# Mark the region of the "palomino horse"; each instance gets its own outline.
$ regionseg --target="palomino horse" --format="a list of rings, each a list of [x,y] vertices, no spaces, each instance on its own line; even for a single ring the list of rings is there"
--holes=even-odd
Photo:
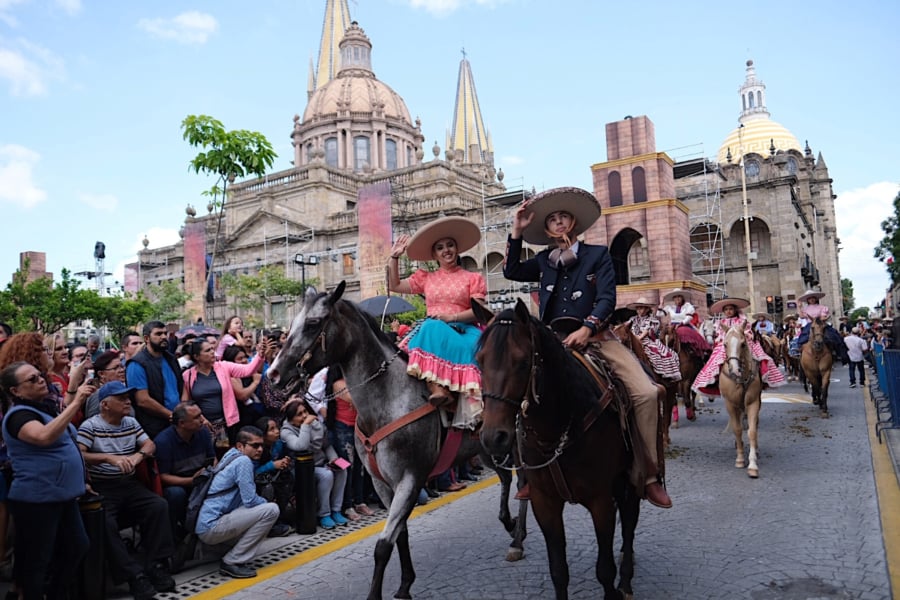
[[[290,392],[299,389],[308,374],[330,365],[341,365],[358,413],[356,428],[356,448],[371,476],[377,493],[389,511],[384,528],[375,546],[375,567],[368,600],[381,599],[384,574],[395,543],[400,557],[402,582],[394,598],[408,599],[415,576],[409,546],[407,521],[429,476],[450,466],[441,450],[442,429],[440,415],[427,400],[428,393],[424,382],[407,375],[407,356],[393,345],[371,316],[363,313],[355,304],[340,299],[346,286],[342,281],[331,294],[307,290],[302,308],[293,321],[283,349],[269,369],[268,376],[274,384]],[[510,471],[498,470],[502,485],[501,520],[514,538],[513,543],[519,557],[525,535],[527,501],[520,501],[519,519],[511,519],[507,504],[511,478]],[[465,435],[455,456],[457,460],[471,457],[483,450],[476,435]]]
[[[810,325],[809,341],[802,346],[800,363],[807,380],[804,384],[804,390],[807,390],[807,382],[812,386],[812,402],[819,407],[823,416],[828,416],[828,408],[827,403],[831,372],[833,364],[833,358],[831,350],[825,343],[825,330],[827,326],[826,322],[817,317]]]
[[[743,416],[746,415],[750,448],[748,458],[747,473],[750,478],[758,478],[758,428],[762,386],[758,363],[754,360],[742,327],[734,326],[727,331],[724,340],[726,361],[721,367],[719,381],[719,390],[725,401],[729,416],[729,423],[735,436],[736,450],[735,468],[745,467],[743,436]]]
[[[660,422],[664,448],[669,448],[670,442],[669,430],[672,420],[673,408],[677,406],[677,395],[681,382],[665,379],[655,372],[640,340],[632,331],[630,323],[626,322],[613,326],[611,330],[617,339],[633,352],[645,369],[653,378],[655,382],[665,387],[665,401]]]
[[[629,481],[628,472],[632,458],[623,433],[619,414],[613,407],[614,388],[593,377],[572,353],[567,352],[553,332],[530,314],[520,299],[514,309],[508,309],[499,314],[482,335],[476,357],[482,369],[484,406],[481,439],[489,454],[502,457],[509,454],[518,440],[523,469],[527,469],[533,510],[545,538],[551,575],[557,600],[568,599],[569,574],[566,556],[566,540],[563,513],[566,502],[577,503],[586,507],[592,516],[599,553],[595,570],[607,599],[622,598],[622,594],[632,594],[631,582],[634,570],[633,541],[639,514],[639,499]],[[616,566],[613,548],[617,507],[621,516],[623,545],[619,589],[615,588]],[[481,307],[472,306],[477,316]]]

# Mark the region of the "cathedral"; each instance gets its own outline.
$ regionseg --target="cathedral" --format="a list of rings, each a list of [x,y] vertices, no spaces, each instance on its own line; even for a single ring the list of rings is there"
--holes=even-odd
[[[501,274],[511,212],[529,193],[505,189],[502,170],[495,169],[492,140],[481,113],[472,68],[464,54],[460,62],[451,127],[443,149],[436,143],[427,149],[419,118],[413,119],[402,97],[375,76],[372,41],[350,16],[346,0],[327,0],[317,64],[310,66],[307,107],[292,119],[292,168],[231,185],[221,218],[212,204],[204,216],[189,206],[178,244],[151,249],[146,238],[137,262],[125,268],[129,291],[150,290],[168,280],[181,281],[192,298],[186,306],[187,318],[218,324],[238,311],[218,281],[223,274],[257,273],[263,266],[282,268],[287,276],[329,289],[345,279],[348,299],[359,300],[386,292],[385,265],[393,238],[442,216],[468,216],[482,227],[483,241],[462,257],[464,267],[485,273],[491,306],[497,309],[534,294],[533,286],[512,285]],[[673,287],[681,287],[700,310],[725,295],[752,297],[757,311],[765,311],[767,295],[781,301],[772,317],[796,310],[796,299],[808,288],[822,289],[834,311],[841,311],[834,199],[825,161],[768,116],[764,87],[749,60],[741,94],[740,124],[724,141],[717,158],[676,162],[655,148],[654,123],[642,116],[607,124],[607,161],[589,165],[604,216],[587,233],[587,242],[608,244],[616,267],[619,305],[643,296],[659,298]],[[281,297],[268,297],[264,315],[252,315],[266,326],[287,326],[297,307]],[[400,265],[409,272],[417,264]]]

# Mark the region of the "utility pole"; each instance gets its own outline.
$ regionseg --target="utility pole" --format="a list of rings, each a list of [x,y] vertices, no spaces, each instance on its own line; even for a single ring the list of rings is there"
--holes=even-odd
[[[745,247],[748,277],[749,311],[751,315],[755,313],[755,290],[751,252],[750,229],[750,220],[746,186],[746,176],[744,160],[744,150],[742,138],[743,132],[743,124],[741,124],[739,130],[739,141],[741,157],[740,162],[742,190],[743,219],[744,223]]]

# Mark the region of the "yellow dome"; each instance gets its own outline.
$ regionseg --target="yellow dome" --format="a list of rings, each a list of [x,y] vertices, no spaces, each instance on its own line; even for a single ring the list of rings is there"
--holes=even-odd
[[[726,163],[729,149],[731,153],[731,163],[737,163],[741,160],[741,147],[744,154],[755,153],[765,156],[770,155],[770,146],[774,143],[775,149],[784,151],[791,149],[802,152],[802,147],[796,137],[787,129],[775,121],[766,118],[762,119],[747,120],[742,127],[738,127],[731,132],[720,147],[717,157],[718,163]]]
[[[402,98],[387,85],[376,79],[369,73],[359,70],[349,72],[344,71],[336,78],[314,92],[304,112],[303,122],[307,123],[316,118],[333,118],[337,117],[358,118],[382,117],[388,120],[398,120],[412,128],[410,114]]]

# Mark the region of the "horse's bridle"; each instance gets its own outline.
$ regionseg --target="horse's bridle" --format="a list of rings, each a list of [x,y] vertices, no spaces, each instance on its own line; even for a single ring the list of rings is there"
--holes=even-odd
[[[741,356],[726,356],[726,363],[728,367],[726,374],[730,379],[743,388],[746,388],[753,380],[756,375],[755,371],[750,364],[744,369],[745,373],[745,378],[741,378],[735,375],[732,366],[732,361],[737,361],[740,367],[741,365]],[[747,344],[746,337],[744,343]]]
[[[327,402],[347,392],[362,387],[386,372],[390,364],[402,353],[402,349],[398,348],[389,358],[382,361],[377,369],[370,375],[353,386],[347,386],[334,393],[327,394],[320,399],[320,401]],[[321,345],[322,352],[326,352],[326,333],[325,329],[329,321],[329,318],[323,318],[319,332],[300,357],[295,366],[299,374],[305,373],[304,366],[312,357],[317,345]]]

